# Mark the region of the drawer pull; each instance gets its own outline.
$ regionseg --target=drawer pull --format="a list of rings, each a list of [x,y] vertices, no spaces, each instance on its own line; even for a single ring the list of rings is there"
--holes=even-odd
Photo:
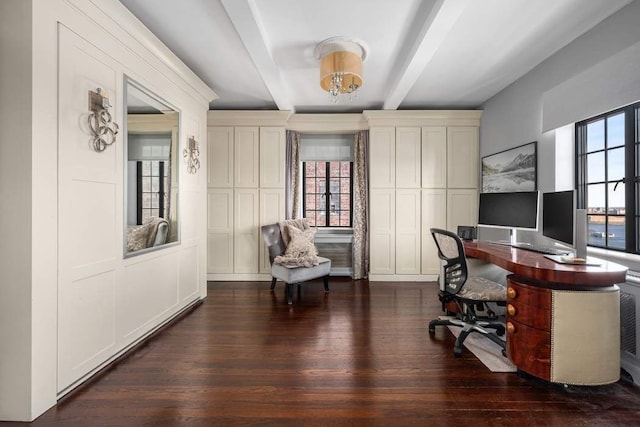
[[[510,322],[507,322],[506,327],[508,333],[512,334],[514,333],[516,329],[514,324]]]
[[[512,304],[508,304],[507,307],[507,311],[510,316],[514,316],[516,313],[516,309]]]
[[[507,292],[507,296],[512,299],[516,297],[517,293],[516,290],[512,287],[508,287]]]

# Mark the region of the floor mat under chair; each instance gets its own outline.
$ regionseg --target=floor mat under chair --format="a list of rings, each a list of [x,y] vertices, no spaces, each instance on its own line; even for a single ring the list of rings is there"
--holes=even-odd
[[[517,368],[510,360],[502,355],[502,348],[491,340],[477,333],[472,333],[468,335],[463,344],[466,349],[470,351],[492,372],[516,372]],[[461,327],[451,326],[447,326],[453,335],[457,338],[461,331]],[[441,316],[440,319],[446,319],[448,316]]]

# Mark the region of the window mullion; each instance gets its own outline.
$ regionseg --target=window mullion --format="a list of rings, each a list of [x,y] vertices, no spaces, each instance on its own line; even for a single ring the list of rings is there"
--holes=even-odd
[[[330,162],[325,162],[325,226],[328,227],[330,226]]]
[[[625,111],[625,248],[626,252],[638,253],[637,229],[636,218],[636,183],[635,179],[636,175],[636,152],[635,121],[634,106],[629,106]]]

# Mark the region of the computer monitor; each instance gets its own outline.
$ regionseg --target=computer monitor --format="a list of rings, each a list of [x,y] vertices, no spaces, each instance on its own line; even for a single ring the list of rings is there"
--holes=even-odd
[[[576,231],[575,223],[576,213],[576,199],[574,189],[569,191],[551,192],[542,193],[542,234],[546,237],[558,242],[571,246],[575,245]]]
[[[538,209],[539,191],[527,191],[525,192],[483,193],[480,194],[479,201],[479,217],[478,226],[485,226],[512,229],[510,230],[537,230]]]

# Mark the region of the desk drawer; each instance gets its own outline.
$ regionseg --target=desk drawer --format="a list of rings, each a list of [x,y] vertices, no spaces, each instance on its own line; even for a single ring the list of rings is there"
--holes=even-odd
[[[543,331],[526,325],[510,319],[507,323],[507,343],[506,348],[509,359],[521,370],[535,376],[546,380],[550,380],[551,358],[551,333],[547,331]]]
[[[547,289],[533,287],[519,282],[512,276],[508,276],[507,281],[508,286],[507,293],[507,311],[508,319],[539,329],[546,331],[550,331],[551,327],[551,291]]]

